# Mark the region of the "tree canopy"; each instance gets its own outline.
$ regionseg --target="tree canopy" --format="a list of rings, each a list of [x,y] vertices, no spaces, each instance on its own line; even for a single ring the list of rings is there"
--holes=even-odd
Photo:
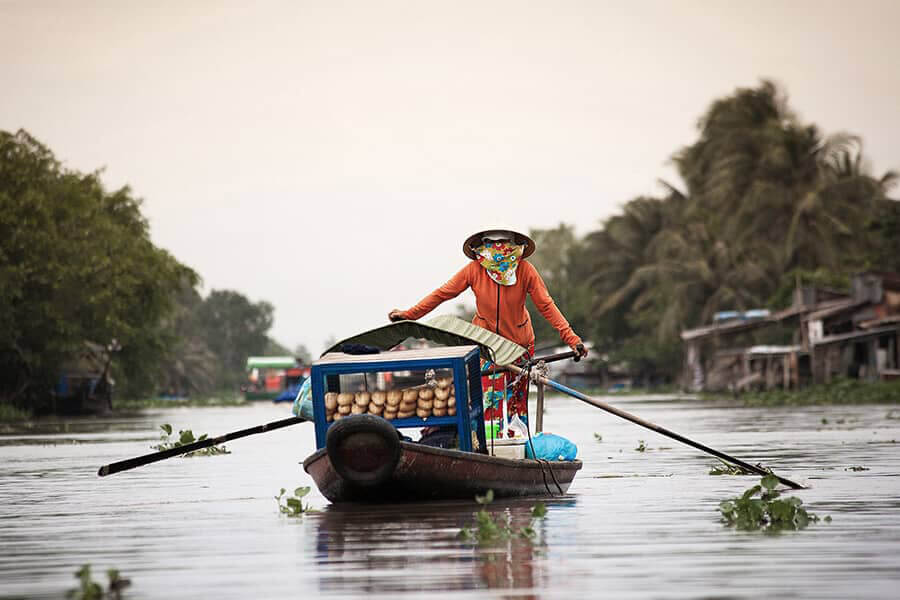
[[[826,136],[814,125],[803,123],[789,108],[785,94],[771,82],[764,81],[758,87],[740,90],[714,102],[698,122],[699,139],[672,156],[685,187],[663,182],[664,196],[634,198],[599,228],[577,241],[568,236],[565,250],[558,245],[536,252],[536,265],[547,268],[552,291],[564,313],[584,328],[580,330],[616,360],[627,360],[633,369],[647,376],[672,377],[677,371],[680,354],[679,331],[709,322],[716,311],[769,307],[780,309],[796,279],[840,281],[854,272],[869,269],[900,271],[900,204],[886,195],[898,177],[893,171],[876,177],[866,165],[860,139],[844,133]],[[579,260],[571,260],[573,248],[577,248]],[[586,284],[593,293],[580,295]]]
[[[196,275],[164,250],[150,243],[147,223],[140,211],[140,202],[127,187],[110,192],[104,189],[97,173],[83,174],[64,169],[47,148],[24,131],[13,134],[0,131],[0,374],[0,398],[16,402],[25,396],[44,393],[58,376],[61,363],[88,340],[105,346],[115,339],[122,347],[116,363],[123,372],[152,374],[167,341],[158,324],[172,307],[171,293],[181,280],[196,281]]]

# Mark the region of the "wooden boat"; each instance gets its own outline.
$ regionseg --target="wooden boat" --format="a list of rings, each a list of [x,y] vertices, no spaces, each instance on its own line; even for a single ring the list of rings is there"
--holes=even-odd
[[[457,499],[471,499],[492,489],[496,498],[531,496],[560,496],[566,493],[576,473],[582,466],[581,461],[554,462],[496,457],[478,453],[432,447],[421,444],[401,441],[395,428],[383,419],[369,415],[358,415],[341,420],[329,430],[327,446],[310,455],[303,463],[304,469],[311,475],[322,494],[332,502],[386,503]]]

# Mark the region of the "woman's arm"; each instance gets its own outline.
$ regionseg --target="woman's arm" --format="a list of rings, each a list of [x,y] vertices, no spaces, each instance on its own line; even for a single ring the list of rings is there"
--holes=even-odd
[[[529,263],[523,262],[519,269],[527,265],[526,270],[530,271],[528,279],[529,286],[528,291],[540,313],[559,333],[561,338],[570,348],[574,349],[583,355],[586,355],[581,338],[576,334],[551,297],[543,280],[537,270]]]
[[[456,297],[470,286],[470,266],[476,263],[470,263],[459,271],[449,280],[414,306],[405,311],[393,310],[389,313],[389,320],[416,320],[426,315],[443,302]]]

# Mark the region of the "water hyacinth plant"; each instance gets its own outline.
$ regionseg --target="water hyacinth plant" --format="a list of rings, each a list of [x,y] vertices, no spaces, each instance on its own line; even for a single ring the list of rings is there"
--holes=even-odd
[[[79,587],[71,589],[66,593],[66,597],[78,600],[120,600],[123,589],[130,585],[130,580],[121,577],[118,570],[114,569],[107,570],[108,586],[105,591],[99,583],[92,579],[91,564],[84,564],[74,575],[79,581]]]
[[[279,494],[274,497],[278,505],[280,513],[290,517],[300,517],[305,513],[315,511],[309,504],[303,504],[302,500],[310,491],[310,487],[305,487],[299,487],[294,490],[293,495],[285,497],[286,492],[286,488],[281,488]]]
[[[746,531],[762,530],[771,533],[787,530],[798,530],[807,527],[809,523],[820,520],[815,514],[807,512],[802,506],[802,500],[796,497],[782,498],[776,488],[779,482],[775,475],[769,474],[762,478],[760,483],[748,489],[739,497],[721,502],[719,508],[723,523],[727,526]],[[823,521],[830,522],[831,518],[827,515]]]
[[[728,463],[720,459],[720,464],[712,465],[709,472],[710,475],[749,475],[754,474],[749,471],[739,466]]]
[[[192,430],[179,430],[177,439],[172,439],[172,433],[173,429],[170,424],[164,424],[159,427],[163,432],[160,437],[160,443],[150,447],[160,451],[176,448],[207,439],[209,434],[203,434],[196,438]],[[224,445],[217,445],[184,454],[184,457],[197,455],[204,456],[209,456],[227,454],[231,454]]]
[[[474,500],[483,507],[475,514],[475,523],[473,527],[463,527],[457,536],[465,541],[473,541],[481,546],[507,539],[515,535],[526,538],[532,538],[537,534],[534,528],[535,520],[545,518],[547,511],[546,506],[539,502],[531,509],[531,518],[529,524],[520,528],[518,532],[514,532],[510,524],[508,515],[493,517],[486,509],[487,505],[493,502],[494,498],[493,490],[489,490],[484,496],[476,496]]]

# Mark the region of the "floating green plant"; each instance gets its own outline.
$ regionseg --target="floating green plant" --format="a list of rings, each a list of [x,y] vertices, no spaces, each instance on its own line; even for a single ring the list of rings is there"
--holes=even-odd
[[[79,581],[79,587],[71,589],[66,593],[66,597],[78,600],[120,600],[122,591],[130,585],[130,580],[121,577],[118,570],[114,569],[107,570],[108,586],[105,591],[99,583],[93,581],[90,564],[85,564],[73,574]]]
[[[644,440],[639,440],[639,445],[634,449],[639,452],[644,452],[648,449],[646,445]]]
[[[815,514],[807,512],[802,505],[802,500],[796,497],[782,498],[776,488],[779,482],[775,475],[769,474],[761,478],[761,483],[748,489],[741,496],[721,502],[719,508],[725,526],[733,526],[740,530],[750,531],[759,529],[772,533],[784,530],[797,530],[805,528],[808,524],[820,520]],[[830,522],[831,517],[825,517],[823,521]]]
[[[516,532],[511,527],[508,516],[504,517],[494,517],[486,509],[487,505],[493,502],[494,498],[493,490],[489,490],[484,496],[476,495],[475,499],[478,504],[482,505],[482,509],[475,514],[475,522],[473,527],[463,527],[457,536],[466,541],[473,541],[480,545],[485,545],[509,538],[515,534],[525,538],[532,538],[537,534],[534,528],[535,520],[545,518],[547,511],[546,506],[539,502],[531,509],[531,518],[528,524],[522,527]]]
[[[314,512],[314,509],[308,504],[303,504],[302,500],[310,491],[310,487],[299,487],[295,489],[292,496],[285,497],[286,492],[286,488],[281,488],[279,494],[274,497],[279,506],[279,511],[289,517],[299,517],[308,512]]]
[[[160,437],[160,443],[150,447],[160,451],[181,447],[192,443],[208,439],[208,434],[203,434],[196,438],[192,430],[179,430],[177,439],[172,439],[172,433],[173,429],[170,424],[164,424],[159,427],[164,432]],[[226,454],[231,454],[224,445],[215,445],[184,454],[184,456],[191,456],[195,455],[208,456]]]
[[[732,475],[736,476],[753,474],[751,472],[739,466],[728,463],[724,461],[720,460],[720,464],[711,466],[709,473],[711,475]]]

